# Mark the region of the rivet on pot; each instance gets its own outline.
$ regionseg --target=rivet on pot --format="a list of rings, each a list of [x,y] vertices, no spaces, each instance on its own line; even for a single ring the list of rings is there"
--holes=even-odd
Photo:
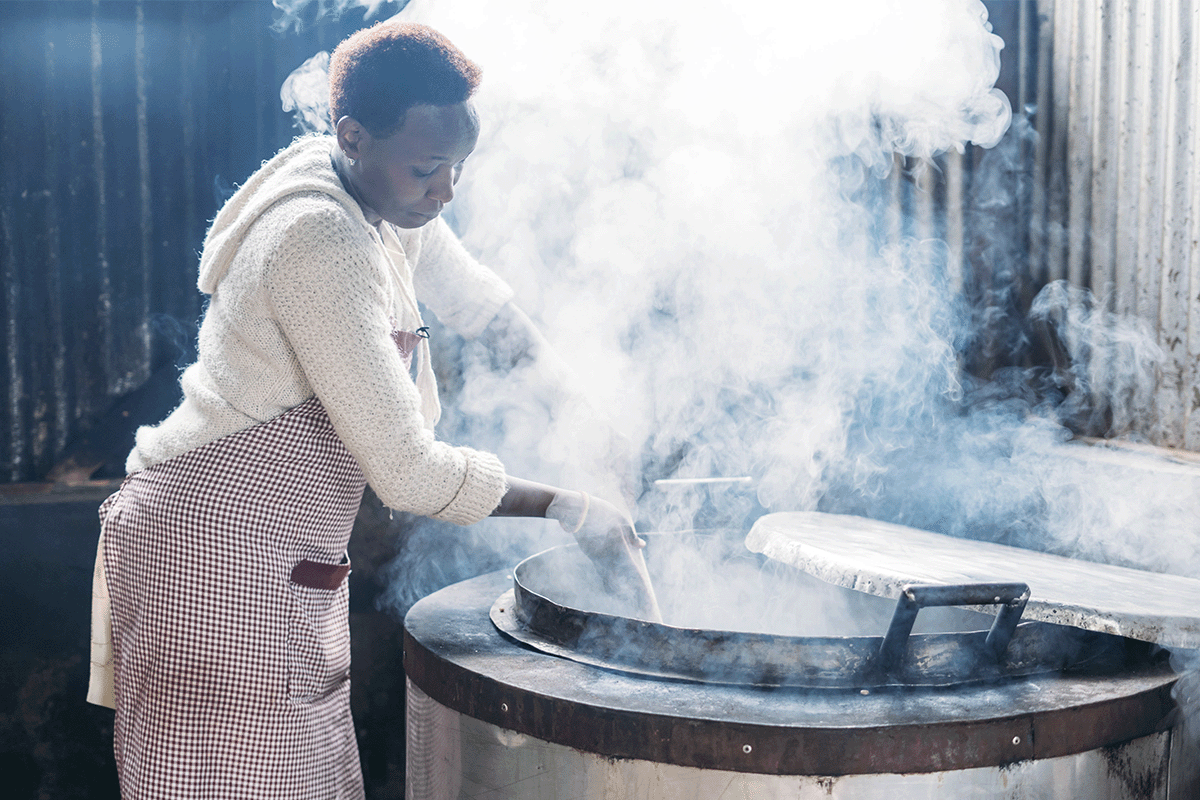
[[[1012,744],[1015,745],[1019,745],[1021,741],[1021,737],[1019,736],[1014,736],[1012,740]]]
[[[506,713],[509,711],[509,707],[507,703],[506,703],[501,702],[500,707],[501,711]]]

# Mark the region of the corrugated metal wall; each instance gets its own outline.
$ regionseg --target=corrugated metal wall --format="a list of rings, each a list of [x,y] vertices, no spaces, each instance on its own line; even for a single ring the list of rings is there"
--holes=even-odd
[[[988,379],[1006,365],[1030,366],[1049,358],[1043,350],[1028,346],[1023,319],[1035,294],[1045,282],[1029,270],[1034,173],[1040,147],[1031,125],[1039,91],[1039,59],[1044,59],[1037,0],[1002,0],[985,3],[993,29],[1005,42],[997,87],[1008,97],[1014,111],[1013,125],[1000,144],[991,150],[968,146],[963,153],[952,151],[939,156],[932,167],[897,156],[888,179],[888,228],[882,238],[894,241],[902,237],[937,238],[946,241],[951,283],[973,310],[974,338],[962,344],[961,358],[964,370]]]
[[[363,21],[360,13],[278,36],[269,30],[275,11],[269,0],[174,2],[162,0],[6,0],[0,4],[0,147],[0,271],[3,275],[3,404],[0,449],[9,462],[0,482],[42,478],[71,441],[92,427],[117,399],[142,385],[156,368],[170,369],[181,348],[191,347],[201,306],[195,286],[196,255],[207,222],[231,187],[295,135],[291,118],[280,110],[279,88],[287,74],[319,49],[328,49]]]
[[[976,311],[977,337],[963,352],[964,368],[986,378],[1005,366],[1053,365],[1064,371],[1063,359],[1075,358],[1075,379],[1091,397],[1075,401],[1076,418],[1065,420],[1079,433],[1097,436],[1132,435],[1162,446],[1200,450],[1200,164],[1200,61],[1191,49],[1200,28],[1200,6],[1192,0],[1019,0],[988,3],[991,19],[1006,42],[1000,85],[1014,105],[1014,127],[994,151],[971,150],[938,158],[938,170],[919,171],[899,159],[891,180],[896,223],[890,235],[934,235],[946,240],[962,291]],[[1063,280],[1090,291],[1091,298],[1071,295],[1071,308],[1059,310],[1053,332],[1039,331],[1026,320],[1033,296],[1047,283]],[[1151,349],[1137,343],[1135,319],[1163,352],[1151,377],[1138,365]],[[1087,324],[1067,325],[1069,316],[1085,318]]]
[[[1129,419],[1114,420],[1114,427],[1139,431],[1157,444],[1200,450],[1200,204],[1200,61],[1192,47],[1200,28],[1200,7],[1192,0],[1042,0],[1043,35],[1053,41],[1048,78],[1038,102],[1054,112],[1038,119],[1043,140],[1038,160],[1045,172],[1044,197],[1032,222],[1046,231],[1032,255],[1034,267],[1049,280],[1061,278],[1092,287],[1111,311],[1139,316],[1152,328],[1165,356],[1156,384],[1127,387],[1135,397]],[[1096,358],[1092,366],[1099,379],[1120,380],[1122,369],[1110,359]]]
[[[275,12],[268,0],[20,0],[0,3],[0,146],[0,259],[4,348],[0,448],[10,463],[0,482],[42,479],[72,441],[96,427],[104,414],[158,370],[169,370],[194,339],[200,299],[194,288],[196,255],[206,223],[228,191],[295,134],[290,117],[280,110],[279,88],[289,71],[365,23],[357,12],[282,35],[269,31]],[[1158,382],[1125,387],[1130,399],[1078,428],[1088,434],[1139,432],[1156,443],[1200,449],[1200,277],[1194,207],[1199,189],[1195,90],[1200,66],[1190,50],[1198,14],[1190,0],[996,0],[987,4],[996,31],[1006,40],[1000,84],[1017,111],[1011,134],[994,150],[946,155],[935,170],[894,170],[891,185],[894,233],[945,238],[960,287],[976,313],[976,337],[964,345],[963,367],[986,378],[1005,366],[1050,362],[1052,349],[1030,341],[1023,319],[1033,295],[1048,281],[1063,278],[1094,290],[1109,310],[1137,314],[1152,327],[1167,356]],[[1090,357],[1092,385],[1110,388],[1128,372],[1096,342]]]

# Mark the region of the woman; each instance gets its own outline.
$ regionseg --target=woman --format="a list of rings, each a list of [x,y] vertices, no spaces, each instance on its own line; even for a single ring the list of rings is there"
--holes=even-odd
[[[392,508],[468,525],[490,514],[554,518],[576,535],[615,589],[632,593],[651,615],[657,614],[629,517],[604,500],[508,476],[496,456],[436,441],[433,432],[440,410],[418,298],[451,328],[471,337],[490,325],[509,331],[529,330],[503,281],[471,259],[438,216],[452,195],[480,129],[471,101],[480,71],[438,32],[416,24],[380,23],[345,40],[330,60],[331,109],[337,136],[301,138],[262,166],[225,205],[206,234],[198,286],[211,296],[199,336],[199,359],[182,374],[183,402],[161,425],[139,429],[123,486],[101,507],[102,535],[97,574],[111,596],[111,652],[102,646],[95,660],[114,668],[115,750],[124,798],[351,798],[363,795],[349,706],[346,545],[365,482]],[[102,670],[92,697],[104,700]]]

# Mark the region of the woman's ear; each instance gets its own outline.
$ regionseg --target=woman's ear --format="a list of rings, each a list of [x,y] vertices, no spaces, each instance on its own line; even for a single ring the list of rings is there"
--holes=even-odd
[[[338,145],[345,155],[352,160],[359,160],[363,143],[371,136],[360,123],[351,116],[343,116],[337,123],[335,131]]]

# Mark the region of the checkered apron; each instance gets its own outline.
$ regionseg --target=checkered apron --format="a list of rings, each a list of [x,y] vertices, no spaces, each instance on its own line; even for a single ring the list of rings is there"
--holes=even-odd
[[[348,562],[346,548],[365,483],[361,469],[336,434],[321,404],[315,397],[268,422],[230,435],[134,474],[103,504],[104,566],[111,596],[115,669],[115,753],[124,800],[147,798],[323,800],[364,797],[349,698]]]

